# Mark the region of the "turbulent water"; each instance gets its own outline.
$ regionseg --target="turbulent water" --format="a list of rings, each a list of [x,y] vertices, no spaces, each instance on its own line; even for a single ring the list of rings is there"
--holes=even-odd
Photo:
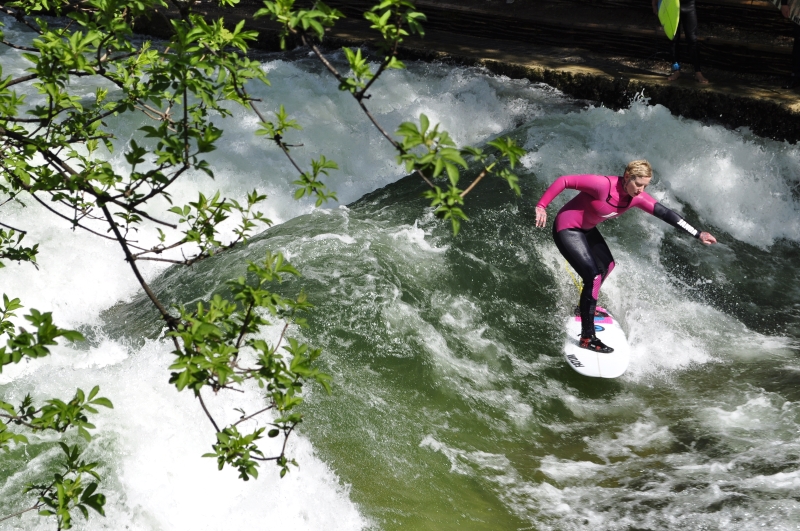
[[[456,238],[419,197],[424,187],[396,166],[388,145],[311,58],[299,54],[262,58],[273,85],[258,92],[268,109],[282,103],[307,128],[295,136],[302,160],[323,153],[342,167],[329,181],[341,203],[319,211],[292,200],[291,169],[280,153],[254,136],[255,120],[244,113],[226,124],[227,144],[214,158],[218,180],[186,183],[175,200],[191,201],[199,187],[217,186],[230,198],[255,188],[270,195],[266,213],[277,223],[245,248],[188,269],[148,270],[148,276],[168,301],[202,300],[269,250],[284,252],[304,275],[281,286],[287,295],[304,289],[316,306],[302,337],[325,351],[322,367],[336,378],[331,396],[315,388],[307,394],[306,421],[289,449],[301,464],[283,480],[268,466],[257,481],[241,482],[233,470],[217,471],[213,460],[200,458],[213,440],[212,428],[189,393],[177,394],[167,383],[170,346],[159,338],[159,325],[115,247],[75,231],[31,206],[5,205],[0,212],[4,223],[32,228],[30,238],[41,243],[40,271],[18,264],[2,271],[2,291],[42,310],[52,310],[59,325],[83,329],[89,344],[58,348],[52,358],[12,367],[0,374],[0,394],[7,402],[25,396],[64,396],[99,383],[116,408],[97,417],[98,431],[87,452],[101,463],[108,500],[106,518],[92,517],[85,529],[192,530],[200,529],[483,530],[800,529],[800,361],[797,347],[800,312],[796,265],[800,258],[799,147],[670,116],[665,108],[638,101],[620,112],[572,100],[546,86],[491,75],[483,70],[421,63],[384,76],[369,104],[389,130],[422,112],[445,127],[459,143],[482,143],[503,132],[529,149],[520,171],[523,196],[517,199],[502,183],[487,182],[470,195],[467,212],[471,219]],[[628,373],[612,381],[588,379],[573,372],[562,359],[563,323],[578,295],[547,230],[533,228],[533,206],[549,182],[564,173],[620,173],[630,159],[645,157],[656,169],[649,193],[721,241],[709,248],[638,210],[601,226],[618,264],[600,299],[620,318],[633,349]],[[27,507],[20,487],[46,474],[59,450],[44,436],[27,449],[0,455],[0,516]],[[53,523],[30,514],[2,525],[9,529],[54,529]],[[219,396],[211,405],[218,414],[233,417],[242,397]],[[1,53],[4,76],[24,68],[15,51]],[[569,197],[564,193],[550,209],[552,215]],[[255,394],[245,406],[255,411],[261,403]],[[135,123],[119,123],[122,137]]]

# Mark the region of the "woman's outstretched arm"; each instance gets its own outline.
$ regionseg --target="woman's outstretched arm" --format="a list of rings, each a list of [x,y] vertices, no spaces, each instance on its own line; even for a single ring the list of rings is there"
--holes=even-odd
[[[547,219],[546,208],[554,198],[566,189],[574,189],[588,194],[597,199],[602,194],[606,192],[609,185],[607,178],[597,175],[588,174],[586,175],[568,175],[562,176],[555,180],[547,189],[539,200],[536,207],[536,227],[544,227]]]
[[[693,227],[677,213],[655,201],[651,214],[656,217],[677,228],[681,229],[700,240],[703,244],[710,245],[717,242],[716,238],[708,232],[698,230]],[[646,211],[647,209],[642,209]]]

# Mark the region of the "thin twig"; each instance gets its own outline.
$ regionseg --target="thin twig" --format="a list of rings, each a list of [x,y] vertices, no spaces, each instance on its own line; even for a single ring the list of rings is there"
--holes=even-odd
[[[137,279],[145,292],[159,311],[167,324],[171,329],[176,326],[177,319],[169,313],[144,279],[136,264],[136,260],[133,256],[126,241],[119,231],[118,226],[105,203],[101,207],[108,223],[115,235],[117,240],[121,246],[128,262]]]
[[[461,199],[465,197],[488,173],[485,168],[479,175],[460,195]]]
[[[376,74],[359,94],[353,94],[359,105],[372,123],[378,130],[391,144],[401,155],[407,152],[379,123],[366,106],[363,100],[366,99],[364,94],[366,90],[377,78],[383,71],[380,67]],[[317,57],[336,78],[341,83],[345,80],[330,62],[324,56],[319,48],[312,43],[310,46]],[[432,189],[434,185],[420,170],[414,170]],[[308,45],[304,35],[300,34],[304,44]],[[396,42],[392,54],[396,53]]]
[[[158,224],[174,229],[179,227],[175,224],[169,223],[154,217],[141,210],[132,207],[126,203],[115,199],[109,195],[105,194],[97,194],[87,190],[87,192],[94,196],[99,202],[105,202],[113,204],[120,207],[129,212],[136,214],[152,221]]]
[[[41,35],[42,33],[41,28],[32,24],[27,20],[25,19],[24,14],[21,10],[14,11],[3,6],[0,6],[0,12],[6,13],[8,15],[13,17],[19,22],[25,25],[31,29],[35,32]]]
[[[191,167],[185,163],[167,182],[160,186],[154,187],[149,193],[134,201],[129,203],[132,206],[137,206],[157,195],[159,195],[171,185],[186,171]],[[141,179],[131,190],[135,190],[136,189],[147,181],[147,179]],[[156,171],[160,171],[164,167],[163,165]],[[154,175],[150,171],[147,175]],[[113,197],[119,197],[118,195]]]
[[[290,436],[295,427],[296,427],[297,423],[294,423],[284,434],[284,440],[281,452],[278,457],[268,458],[258,458],[254,456],[250,456],[254,459],[261,461],[270,461],[277,460],[284,456],[285,456],[286,447]]]
[[[275,347],[275,351],[277,351],[285,336],[287,330],[289,326],[289,322],[286,322],[282,330]]]
[[[219,433],[221,431],[218,427],[215,421],[207,409],[199,390],[196,392],[196,396],[199,400],[202,408],[214,427],[215,431]]]
[[[379,68],[362,90],[358,92],[357,98],[359,101],[366,97],[366,93],[371,86],[387,67],[392,58],[396,56],[399,44],[399,40],[395,39],[388,57],[384,59]],[[400,18],[399,13],[395,24],[400,25]]]
[[[86,226],[75,222],[70,218],[66,216],[46,203],[34,193],[31,193],[31,196],[41,205],[51,212],[59,217],[64,219],[70,222],[73,227],[79,227],[88,232],[90,232],[96,236],[109,240],[113,241],[117,239],[93,230]]]
[[[293,423],[291,427],[285,433],[285,437],[284,442],[281,453],[282,456],[285,455],[286,448],[288,441],[290,435],[297,425],[297,423]]]
[[[235,360],[238,356],[238,351],[241,347],[241,343],[246,333],[246,328],[250,318],[253,308],[253,304],[250,304],[247,309],[241,328],[241,331],[235,345],[237,349],[237,354],[233,356],[235,364]]]
[[[232,427],[237,425],[250,419],[275,407],[274,403],[273,405],[266,407],[261,410],[246,417],[244,417],[239,420],[231,425]]]
[[[139,255],[136,260],[145,261],[150,261],[166,263],[177,265],[189,265],[186,260],[182,260],[168,259],[143,256]]]
[[[0,226],[2,226],[21,234],[27,234],[27,231],[21,230],[1,222],[0,221]]]
[[[36,48],[28,47],[14,44],[5,40],[1,40],[0,43],[14,49],[37,53],[40,53],[40,50]]]
[[[334,76],[340,83],[344,83],[346,79],[338,71],[327,59],[322,53],[317,46],[313,43],[309,44],[305,37],[305,33],[301,33],[301,38],[304,45],[309,46],[318,58],[323,64]]]
[[[8,419],[12,422],[16,424],[25,426],[31,429],[35,430],[40,429],[32,424],[22,420],[21,421],[19,417],[6,414],[0,414],[0,416]]]
[[[135,254],[134,257],[138,258],[146,254],[151,253],[160,254],[164,252],[181,246],[186,243],[187,243],[185,238],[168,246],[155,247],[148,249],[143,250],[143,252]]]
[[[31,74],[29,75],[23,76],[12,80],[8,82],[5,86],[7,87],[22,83],[38,78],[38,74]]]
[[[0,522],[4,521],[31,511],[39,509],[42,506],[38,503],[33,506],[29,508],[0,518]]]
[[[99,233],[79,223],[74,223],[72,219],[54,209],[50,206],[28,189],[26,188],[29,192],[32,197],[40,204],[48,210],[65,220],[69,222],[73,225],[83,229],[97,236],[114,241],[115,238]],[[4,167],[3,169],[7,171],[9,170]]]

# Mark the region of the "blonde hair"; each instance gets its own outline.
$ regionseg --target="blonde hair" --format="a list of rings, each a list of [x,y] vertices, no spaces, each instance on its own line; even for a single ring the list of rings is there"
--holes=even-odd
[[[624,173],[627,176],[631,179],[646,178],[652,178],[652,168],[650,164],[647,160],[641,159],[643,160],[635,160],[630,162],[627,166]]]

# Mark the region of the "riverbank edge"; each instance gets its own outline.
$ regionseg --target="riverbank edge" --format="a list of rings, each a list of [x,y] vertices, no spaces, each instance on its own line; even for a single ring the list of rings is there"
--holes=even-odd
[[[708,123],[719,124],[732,129],[746,127],[759,136],[795,144],[800,140],[800,113],[779,102],[754,96],[742,96],[710,90],[696,90],[682,86],[667,85],[660,80],[648,81],[629,76],[611,73],[593,67],[565,68],[556,68],[484,58],[441,51],[426,51],[406,47],[401,50],[401,58],[448,62],[468,66],[481,66],[495,74],[512,78],[544,83],[574,98],[593,101],[600,105],[616,110],[629,107],[631,100],[639,94],[644,97],[649,105],[662,105],[675,115]],[[343,40],[342,45],[349,45]]]
[[[800,94],[757,83],[720,80],[706,86],[696,83],[688,73],[680,81],[669,83],[664,75],[626,64],[626,58],[607,58],[582,50],[540,46],[514,41],[480,38],[439,31],[428,31],[424,38],[408,38],[397,51],[401,60],[439,61],[467,66],[480,66],[495,74],[549,85],[574,98],[588,100],[613,109],[627,108],[633,98],[639,93],[652,105],[661,104],[675,115],[733,129],[745,127],[759,136],[795,144],[800,140]],[[269,21],[251,19],[254,10],[245,8],[222,11],[207,5],[199,10],[212,18],[225,17],[226,23],[233,25],[245,19],[245,28],[259,31],[259,39],[252,44],[254,49],[271,52],[280,51],[279,28]],[[378,40],[365,21],[345,19],[327,33],[323,43],[326,49],[364,46],[373,47]],[[152,20],[136,26],[137,31],[163,38],[165,26]]]

